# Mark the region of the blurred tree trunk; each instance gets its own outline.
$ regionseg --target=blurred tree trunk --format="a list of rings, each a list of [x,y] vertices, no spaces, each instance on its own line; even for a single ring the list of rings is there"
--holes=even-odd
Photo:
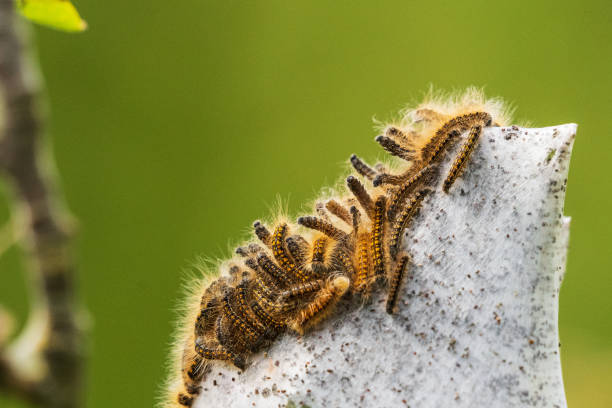
[[[22,334],[10,343],[0,341],[0,389],[17,394],[38,405],[48,407],[76,407],[82,405],[83,337],[77,319],[79,310],[75,297],[74,283],[75,267],[70,254],[71,218],[63,205],[63,198],[56,182],[51,159],[51,151],[45,148],[41,115],[41,80],[36,62],[31,56],[28,33],[16,18],[13,0],[0,0],[0,86],[2,110],[2,136],[0,140],[0,168],[12,192],[12,219],[21,230],[17,235],[27,259],[27,266],[31,276],[31,311],[27,325]]]

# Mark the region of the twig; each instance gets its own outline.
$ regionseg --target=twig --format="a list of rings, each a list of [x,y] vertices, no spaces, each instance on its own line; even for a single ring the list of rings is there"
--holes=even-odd
[[[75,301],[73,280],[75,271],[69,248],[71,233],[67,222],[69,215],[61,205],[62,197],[51,174],[41,166],[44,152],[41,145],[42,125],[40,114],[40,80],[35,74],[35,67],[27,54],[27,41],[16,21],[13,0],[0,0],[0,88],[4,113],[3,133],[0,142],[0,168],[13,189],[14,211],[24,218],[23,225],[25,229],[21,243],[27,256],[34,286],[32,290],[32,310],[27,327],[38,327],[42,330],[25,330],[22,336],[6,347],[0,346],[0,388],[19,394],[31,401],[47,407],[75,407],[81,405],[82,361],[83,341],[82,332],[77,322],[78,309]],[[37,338],[32,339],[33,332]]]

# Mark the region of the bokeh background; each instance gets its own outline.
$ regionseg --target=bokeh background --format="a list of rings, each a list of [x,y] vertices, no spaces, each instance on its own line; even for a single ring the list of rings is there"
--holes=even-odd
[[[612,65],[612,4],[608,1],[449,1],[445,2],[387,1],[162,1],[74,1],[91,28],[84,34],[70,35],[36,27],[35,31],[52,114],[48,126],[69,206],[80,221],[81,229],[76,254],[80,268],[79,288],[92,317],[87,385],[87,407],[151,407],[160,388],[182,277],[198,256],[225,257],[255,219],[267,215],[279,196],[294,215],[322,187],[336,180],[349,154],[355,152],[372,161],[378,153],[372,119],[389,119],[409,101],[418,100],[431,83],[442,90],[484,85],[488,94],[502,96],[517,105],[517,117],[540,127],[574,121],[580,125],[571,164],[565,213],[573,217],[568,269],[561,293],[560,319],[564,376],[569,407],[612,407],[612,273],[611,238],[612,184],[608,175],[611,161]],[[0,302],[23,320],[27,314],[28,296],[20,252],[13,248],[0,257]],[[23,407],[21,402],[0,395],[2,407]],[[9,212],[3,202],[0,213],[4,222]]]

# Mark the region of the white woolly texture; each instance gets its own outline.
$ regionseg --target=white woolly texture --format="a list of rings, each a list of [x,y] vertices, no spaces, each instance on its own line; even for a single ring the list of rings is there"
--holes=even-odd
[[[255,354],[250,365],[242,374],[230,366],[215,366],[202,385],[202,392],[194,403],[195,408],[222,407],[444,407],[566,407],[558,349],[558,295],[565,268],[570,219],[562,215],[569,160],[577,125],[569,124],[541,129],[528,129],[513,127],[487,128],[464,173],[446,195],[439,186],[427,199],[403,241],[414,260],[402,290],[397,315],[385,314],[385,289],[376,289],[371,301],[365,305],[357,296],[344,299],[330,318],[302,337],[288,333],[276,341],[268,351]],[[448,153],[442,168],[448,169],[453,155]]]

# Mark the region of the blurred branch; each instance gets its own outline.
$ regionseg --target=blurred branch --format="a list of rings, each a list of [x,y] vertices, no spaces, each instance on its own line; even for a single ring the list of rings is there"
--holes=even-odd
[[[41,166],[43,155],[48,153],[41,147],[42,123],[39,113],[40,83],[35,66],[28,56],[27,36],[18,29],[13,0],[0,0],[0,89],[4,114],[3,133],[0,139],[0,169],[13,189],[13,207],[15,214],[22,217],[23,237],[20,241],[28,260],[28,267],[32,274],[32,308],[26,329],[12,344],[0,345],[0,388],[17,394],[31,401],[47,407],[75,407],[81,405],[81,391],[83,336],[77,321],[78,308],[75,299],[73,279],[75,272],[69,249],[71,234],[68,224],[69,215],[61,205],[62,197],[51,173]]]

